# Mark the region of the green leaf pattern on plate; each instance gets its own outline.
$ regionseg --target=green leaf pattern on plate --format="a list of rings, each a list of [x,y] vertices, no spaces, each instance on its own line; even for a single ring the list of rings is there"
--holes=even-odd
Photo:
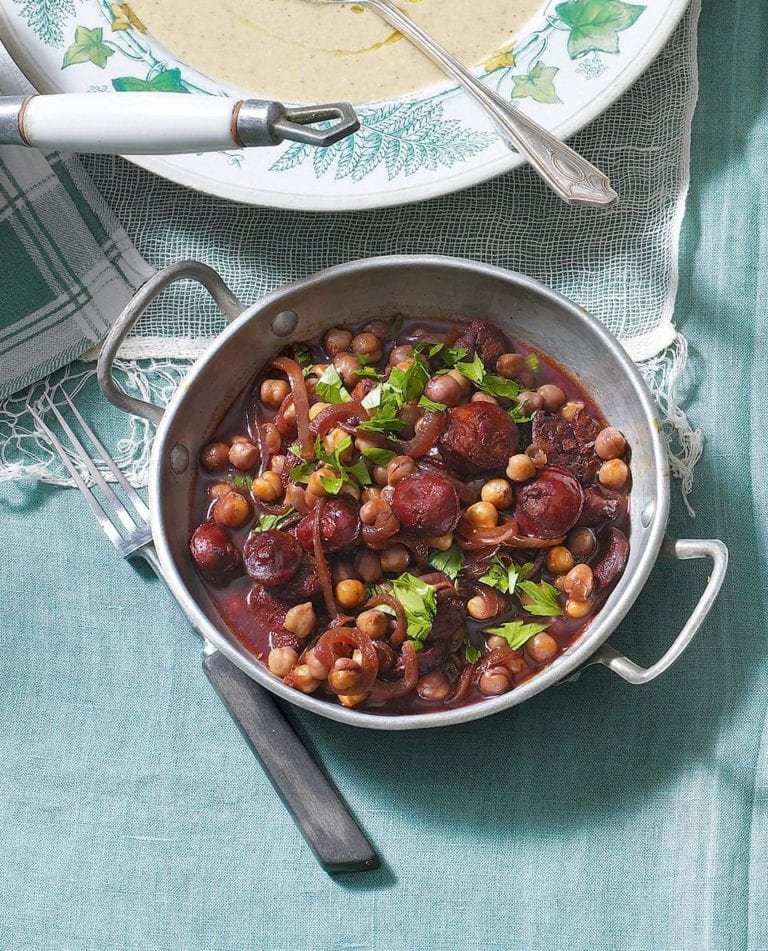
[[[444,103],[463,93],[454,87],[425,99],[416,97],[358,109],[363,128],[355,135],[323,150],[296,143],[286,145],[269,171],[288,173],[308,162],[316,179],[328,176],[359,182],[374,174],[384,174],[388,180],[410,177],[420,171],[448,168],[467,161],[496,142],[494,134],[470,127],[445,115]],[[173,63],[162,49],[153,50],[152,42],[130,18],[127,4],[114,4],[107,0],[97,0],[104,25],[89,27],[75,22],[76,10],[75,0],[13,0],[30,29],[48,46],[64,46],[69,28],[71,41],[65,53],[62,68],[103,69],[114,54],[127,73],[111,80],[116,91],[192,92],[226,96],[226,91]],[[600,75],[600,54],[620,53],[620,33],[632,28],[647,6],[616,0],[549,0],[543,27],[488,61],[481,75],[498,93],[512,101],[526,99],[556,107],[562,101],[557,88],[558,67],[547,65],[547,51],[551,44],[566,44],[570,60],[590,56],[591,69],[581,75]],[[240,165],[242,152],[226,152],[229,163]]]

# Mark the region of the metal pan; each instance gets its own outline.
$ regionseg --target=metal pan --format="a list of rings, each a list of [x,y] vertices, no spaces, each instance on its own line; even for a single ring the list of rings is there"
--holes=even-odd
[[[105,343],[99,363],[99,381],[106,396],[121,409],[148,419],[159,426],[153,451],[150,484],[153,535],[168,586],[200,634],[253,679],[290,702],[330,719],[373,729],[400,730],[444,726],[481,718],[521,703],[591,664],[602,664],[632,684],[645,684],[667,670],[686,648],[708,614],[723,581],[729,555],[721,540],[675,540],[666,535],[670,494],[668,463],[655,406],[645,383],[619,342],[595,319],[561,295],[520,274],[466,260],[428,255],[373,258],[338,266],[286,286],[244,309],[214,270],[196,262],[181,262],[156,275],[137,293],[118,320]],[[219,617],[192,565],[187,546],[192,529],[190,507],[198,451],[213,434],[225,410],[271,356],[288,344],[312,337],[328,328],[396,313],[416,318],[484,318],[527,341],[565,365],[600,405],[610,408],[610,422],[624,432],[632,448],[631,549],[627,568],[604,606],[576,643],[541,673],[504,695],[467,707],[435,713],[390,717],[343,708],[285,686],[244,650]],[[127,396],[114,384],[111,367],[123,338],[160,291],[176,280],[192,278],[205,285],[231,323],[193,368],[166,410]],[[606,642],[640,594],[659,555],[677,559],[708,558],[714,563],[700,600],[664,655],[649,668],[642,668]]]

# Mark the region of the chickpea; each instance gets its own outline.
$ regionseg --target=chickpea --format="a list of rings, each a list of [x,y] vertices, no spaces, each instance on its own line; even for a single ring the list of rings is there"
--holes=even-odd
[[[361,501],[363,504],[380,498],[381,494],[381,488],[377,486],[367,486],[362,492],[361,497]]]
[[[436,701],[441,701],[446,699],[449,695],[451,691],[451,686],[445,674],[440,671],[433,671],[419,678],[416,687],[416,691],[419,697],[425,700]]]
[[[296,429],[296,410],[294,402],[292,398],[289,398],[282,413],[282,417],[285,424],[289,429]]]
[[[361,581],[354,579],[346,579],[337,583],[335,587],[335,598],[339,606],[345,609],[352,609],[357,607],[362,604],[366,597],[365,587]]]
[[[532,445],[527,448],[526,453],[533,463],[535,469],[539,470],[546,467],[548,459],[546,452]]]
[[[282,447],[282,435],[276,426],[271,423],[265,423],[261,428],[261,432],[262,444],[265,450],[270,454],[274,454],[280,451]]]
[[[618,458],[622,456],[626,449],[626,440],[622,433],[614,427],[607,427],[599,432],[595,440],[594,446],[596,454],[603,460],[610,460]]]
[[[489,649],[493,650],[508,646],[506,641],[503,637],[496,635],[491,635],[486,638],[486,644]]]
[[[201,450],[200,457],[200,462],[203,468],[210,472],[214,472],[223,469],[228,465],[230,448],[226,443],[220,442],[215,442],[207,445]]]
[[[268,503],[277,501],[283,494],[282,482],[280,477],[275,471],[267,471],[255,479],[252,484],[252,491],[255,497],[260,500]]]
[[[313,676],[307,664],[301,664],[293,669],[292,674],[292,683],[294,687],[305,693],[313,693],[320,686],[320,681]]]
[[[304,656],[306,666],[310,675],[315,679],[319,681],[326,680],[330,672],[329,668],[320,662],[317,658],[313,649],[309,649]]]
[[[247,499],[240,493],[235,491],[230,491],[217,499],[213,507],[213,519],[219,526],[236,529],[242,527],[251,516],[251,506]]]
[[[451,369],[445,376],[452,378],[458,385],[463,395],[468,395],[472,389],[472,382],[457,370]]]
[[[363,329],[364,332],[373,334],[382,341],[388,339],[390,335],[390,321],[385,319],[374,319],[367,323]]]
[[[545,631],[537,634],[526,644],[526,652],[531,659],[537,663],[543,664],[553,659],[559,651],[559,647],[555,638],[549,633]]]
[[[508,478],[517,483],[528,481],[536,474],[536,468],[530,457],[527,454],[521,453],[510,456],[506,471]]]
[[[399,414],[399,418],[405,423],[405,427],[403,431],[404,436],[409,436],[415,432],[415,427],[423,412],[416,403],[408,403],[402,407]]]
[[[284,622],[284,626],[289,632],[294,634],[301,639],[307,638],[312,631],[317,621],[317,617],[311,602],[305,602],[305,603],[293,606],[287,611]]]
[[[323,339],[323,347],[330,357],[335,357],[338,353],[348,350],[351,345],[353,337],[352,333],[345,329],[339,328],[331,328],[325,335]]]
[[[303,495],[305,508],[308,512],[314,510],[321,499],[321,497],[316,495],[310,490],[306,488]]]
[[[534,373],[527,369],[525,369],[518,374],[517,381],[522,389],[531,390],[535,386],[536,382]]]
[[[299,513],[304,514],[309,510],[304,500],[305,494],[304,486],[289,482],[285,490],[285,501]]]
[[[387,468],[382,466],[374,465],[371,473],[373,481],[379,486],[386,486],[388,483],[388,475]]]
[[[329,365],[328,363],[319,363],[313,364],[310,368],[310,376],[317,378],[321,377],[322,375],[327,369]]]
[[[540,394],[534,391],[528,390],[523,390],[517,395],[517,400],[524,415],[531,415],[535,412],[542,410],[544,407],[544,401]]]
[[[525,359],[523,355],[518,353],[504,353],[496,360],[496,372],[501,376],[507,379],[515,379],[525,366]]]
[[[347,561],[339,561],[333,567],[332,572],[332,576],[334,584],[347,580],[355,580],[358,576],[353,564]]]
[[[564,390],[559,386],[552,384],[544,384],[538,388],[537,392],[543,401],[543,408],[548,412],[554,413],[562,407],[566,402],[567,396]]]
[[[558,590],[565,593],[565,575],[558,575],[554,577],[552,582],[553,586]]]
[[[574,566],[574,559],[572,554],[566,547],[560,546],[556,546],[547,550],[546,560],[549,571],[556,575],[568,573]]]
[[[568,617],[574,619],[581,619],[587,616],[593,608],[593,603],[591,599],[581,600],[576,600],[570,597],[565,604],[565,612]]]
[[[450,374],[444,374],[432,376],[425,386],[424,395],[429,399],[443,404],[450,407],[453,407],[459,404],[464,394],[463,390],[457,381]]]
[[[395,573],[399,574],[407,568],[410,562],[410,554],[407,548],[400,544],[396,544],[383,550],[380,555],[380,560],[382,568],[385,572]]]
[[[268,657],[268,666],[270,671],[277,676],[281,678],[285,677],[292,668],[298,659],[298,655],[296,651],[289,647],[283,647],[270,650]]]
[[[388,485],[393,486],[408,476],[413,474],[416,470],[415,462],[408,456],[404,455],[400,455],[393,458],[387,466],[387,479]]]
[[[328,677],[328,681],[333,690],[340,693],[354,690],[359,681],[359,675],[361,670],[360,665],[351,658],[338,658],[335,662],[333,668]]]
[[[593,572],[590,566],[582,563],[575,566],[566,574],[564,582],[564,590],[569,594],[572,599],[579,601],[584,601],[591,596],[594,586],[594,577]]]
[[[381,498],[377,498],[366,502],[360,509],[359,516],[362,523],[366,525],[373,525],[378,518],[387,516],[391,512],[391,508],[389,504]]]
[[[323,438],[323,445],[327,453],[334,453],[340,444],[348,440],[349,436],[344,430],[339,427],[333,427]],[[353,447],[350,439],[350,445],[341,452],[339,458],[342,463],[347,463],[351,461],[353,453]]]
[[[310,474],[307,486],[308,490],[320,498],[324,497],[328,494],[321,480],[322,478],[331,479],[336,478],[336,473],[328,467],[323,466],[315,470]]]
[[[396,366],[405,361],[413,358],[413,346],[409,344],[405,344],[394,347],[392,350],[389,357],[389,361],[392,366]]]
[[[478,685],[481,692],[488,696],[497,696],[505,693],[509,691],[512,685],[512,678],[510,672],[504,667],[493,667],[483,673],[480,678]]]
[[[481,500],[492,505],[497,509],[504,509],[509,507],[513,501],[513,492],[512,487],[508,481],[502,478],[494,478],[485,483],[481,490]]]
[[[361,694],[338,695],[339,704],[347,708],[353,708],[360,705],[368,698],[369,694],[365,693]]]
[[[388,630],[389,622],[388,617],[380,611],[375,609],[369,609],[358,615],[356,622],[358,629],[373,640],[382,639]]]
[[[366,583],[373,583],[379,580],[383,574],[381,563],[379,556],[376,552],[369,550],[361,550],[356,557],[354,565],[357,573]]]
[[[284,470],[287,457],[283,454],[277,454],[270,460],[270,467],[272,471],[279,475],[281,475]]]
[[[595,535],[591,529],[584,527],[574,529],[566,538],[566,546],[575,558],[586,558],[594,551],[596,544]]]
[[[321,401],[319,401],[312,404],[309,408],[308,415],[310,420],[314,419],[324,410],[328,408],[331,404]]]
[[[207,492],[209,499],[214,501],[224,495],[231,491],[232,487],[228,482],[218,482],[211,484],[208,488]]]
[[[428,537],[426,540],[428,547],[442,551],[447,551],[453,545],[454,539],[453,532],[441,535]]]
[[[267,379],[262,382],[260,389],[260,398],[262,403],[266,406],[273,409],[278,409],[284,400],[290,394],[290,387],[287,381],[279,379]]]
[[[336,355],[333,359],[333,363],[342,380],[346,386],[353,387],[359,382],[361,365],[357,357],[349,353],[344,352]]]
[[[479,620],[487,620],[496,616],[499,612],[499,607],[498,600],[493,597],[485,597],[481,595],[475,595],[467,601],[466,608],[469,615],[473,618]]]
[[[365,450],[376,448],[380,448],[381,444],[375,437],[366,435],[360,435],[355,438],[354,443],[356,449],[361,453]]]
[[[598,472],[598,479],[601,485],[613,490],[619,490],[624,487],[629,477],[629,468],[623,460],[615,458],[610,460],[603,462]]]
[[[567,420],[571,420],[580,412],[585,409],[585,403],[578,401],[569,401],[561,408],[560,413],[561,417]]]
[[[377,362],[382,357],[382,349],[381,342],[375,334],[368,332],[364,332],[354,337],[352,341],[352,350],[354,354],[366,356],[370,362]]]
[[[491,504],[484,501],[480,501],[468,507],[465,513],[465,518],[473,527],[480,528],[494,527],[498,524],[499,516],[498,510]]]
[[[345,495],[359,501],[361,496],[361,489],[354,483],[346,480],[342,485],[340,492],[341,495]]]

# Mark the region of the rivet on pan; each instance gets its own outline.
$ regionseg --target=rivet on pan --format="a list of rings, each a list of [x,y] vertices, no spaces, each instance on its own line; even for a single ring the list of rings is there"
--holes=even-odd
[[[640,516],[640,520],[643,527],[647,528],[651,523],[653,519],[655,511],[655,501],[649,501],[643,509]]]
[[[276,315],[272,322],[271,328],[274,335],[280,337],[286,337],[293,333],[297,326],[299,319],[298,315],[292,311],[285,311]]]
[[[185,472],[189,464],[189,453],[187,449],[180,444],[176,444],[170,451],[170,466],[172,471],[176,474],[181,474]]]

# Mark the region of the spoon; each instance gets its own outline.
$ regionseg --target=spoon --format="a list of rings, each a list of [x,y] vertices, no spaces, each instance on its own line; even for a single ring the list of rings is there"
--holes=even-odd
[[[502,140],[521,154],[550,188],[568,204],[595,207],[609,207],[619,198],[607,176],[564,143],[491,90],[437,43],[390,0],[355,0],[356,5],[372,10],[409,40],[444,72],[455,80],[488,114]],[[310,0],[308,2],[339,5],[350,0]]]

